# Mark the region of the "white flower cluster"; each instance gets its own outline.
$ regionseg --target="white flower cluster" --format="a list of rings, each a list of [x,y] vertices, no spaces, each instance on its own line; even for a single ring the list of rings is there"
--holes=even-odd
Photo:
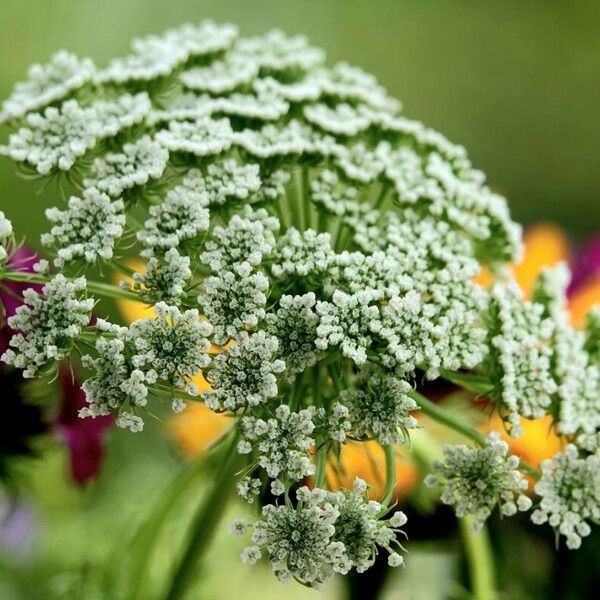
[[[285,360],[286,366],[285,376],[288,381],[293,381],[295,375],[302,372],[316,363],[318,356],[316,346],[317,330],[320,320],[315,310],[316,297],[313,291],[303,295],[294,296],[284,295],[279,299],[279,308],[275,311],[266,314],[266,323],[267,331],[278,339],[279,344],[278,348],[279,354]]]
[[[552,343],[552,357],[551,366],[552,374],[557,386],[556,395],[559,404],[558,415],[559,431],[564,434],[571,435],[582,431],[587,434],[591,434],[600,429],[600,414],[596,409],[600,384],[600,365],[593,364],[593,360],[585,349],[586,341],[585,333],[572,329],[566,299],[566,291],[571,275],[567,265],[562,263],[552,269],[544,269],[536,282],[532,300],[544,306],[546,317],[550,318],[555,325]]]
[[[557,387],[551,371],[552,347],[550,343],[556,326],[552,320],[544,316],[544,308],[541,304],[524,301],[521,293],[515,283],[506,285],[496,284],[490,293],[488,330],[489,348],[486,371],[494,387],[493,395],[502,410],[506,411],[511,434],[517,436],[521,434],[520,418],[541,418],[550,406]]]
[[[332,493],[318,488],[310,490],[304,486],[297,491],[297,504],[296,508],[286,505],[268,505],[263,508],[262,517],[253,524],[252,545],[242,551],[242,561],[254,564],[265,552],[277,577],[284,583],[294,578],[309,586],[319,588],[336,573],[346,574],[354,567],[359,573],[367,570],[373,563],[379,547],[386,549],[389,553],[389,566],[400,566],[404,561],[398,551],[402,548],[396,537],[407,518],[402,512],[397,512],[389,519],[382,519],[385,510],[380,504],[365,497],[366,485],[362,480],[356,480],[354,489],[349,492]]]
[[[48,210],[53,230],[43,237],[55,265],[67,274],[108,261],[133,278],[119,289],[103,282],[87,283],[90,291],[138,299],[154,307],[158,316],[123,327],[100,320],[83,333],[94,301],[82,299],[86,281],[55,277],[40,296],[29,290],[14,324],[18,332],[4,358],[32,377],[52,359],[64,359],[81,340],[94,347],[82,361],[91,374],[84,385],[88,404],[81,416],[117,414],[117,424],[139,432],[149,398],[170,395],[176,411],[195,390],[189,381],[201,372],[212,388],[201,395],[207,407],[243,418],[241,450],[250,454],[247,475],[237,484],[241,496],[254,500],[270,481],[273,495],[285,494],[287,505],[269,507],[244,558],[254,562],[265,551],[279,576],[317,585],[337,572],[368,569],[378,545],[391,551],[390,564],[402,564],[392,538],[395,525],[381,519],[385,508],[365,500],[362,483],[352,492],[301,491],[295,509],[289,500],[290,486],[314,470],[308,447],[316,448],[319,478],[326,458],[350,437],[374,437],[383,445],[403,443],[416,424],[410,386],[448,370],[490,381],[500,412],[517,435],[521,417],[535,418],[550,414],[559,431],[571,437],[581,452],[596,452],[600,417],[600,312],[592,313],[585,332],[575,332],[567,320],[564,297],[565,271],[544,274],[531,302],[525,302],[514,285],[501,279],[489,292],[474,282],[484,266],[503,277],[504,264],[520,256],[520,228],[511,221],[505,200],[489,190],[482,173],[471,166],[464,149],[427,127],[400,115],[401,106],[370,74],[344,63],[326,67],[324,53],[301,36],[289,37],[279,31],[237,40],[237,27],[208,21],[133,40],[131,54],[98,71],[90,61],[59,52],[47,66],[36,66],[0,110],[0,117],[18,128],[0,152],[43,176],[65,173],[68,181],[84,191],[65,206]],[[448,450],[437,479],[446,487],[442,499],[482,523],[498,501],[505,515],[527,507],[524,484],[502,442],[492,436],[483,450],[460,446]],[[26,277],[10,274],[6,262],[14,244],[11,226],[0,212],[0,271],[3,279]],[[556,460],[540,488],[546,499],[568,461]],[[143,256],[147,268],[134,274],[112,256]],[[210,343],[222,348],[209,356]],[[267,471],[254,478],[257,464]]]
[[[156,382],[152,379],[153,371],[148,377],[139,369],[134,368],[126,352],[125,342],[119,337],[100,337],[95,344],[96,356],[86,355],[82,357],[82,364],[93,372],[92,376],[83,382],[82,386],[88,405],[80,410],[79,414],[80,418],[92,418],[118,412],[116,424],[133,432],[140,432],[143,428],[143,419],[134,412],[147,404],[149,394],[148,385]],[[98,321],[97,328],[104,329],[103,322]]]
[[[204,192],[211,205],[223,205],[229,202],[247,200],[261,188],[261,180],[259,174],[260,169],[258,164],[249,164],[243,165],[232,159],[226,159],[208,165],[204,175],[197,170],[190,170],[182,184],[197,192]]]
[[[39,109],[64,98],[87,83],[95,73],[95,67],[92,61],[87,58],[81,59],[70,53],[63,50],[56,53],[46,65],[34,64],[28,70],[28,79],[15,85],[14,90],[10,97],[3,102],[0,111],[0,124],[22,117],[28,113]]]
[[[384,372],[368,368],[363,368],[356,379],[352,388],[342,390],[340,397],[342,402],[348,406],[349,410],[351,429],[353,436],[357,438],[365,438],[372,434],[384,445],[404,443],[408,438],[408,430],[418,427],[418,422],[410,413],[418,408],[416,402],[408,395],[412,388],[409,383]]]
[[[157,253],[163,253],[172,248],[178,248],[185,243],[191,243],[209,229],[210,214],[206,206],[206,196],[191,193],[182,187],[176,187],[167,193],[162,203],[151,206],[149,210],[150,218],[145,221],[144,226],[137,234],[138,239],[145,248],[141,253],[143,256],[150,257]]]
[[[524,493],[528,486],[527,481],[517,469],[519,465],[519,458],[508,453],[508,444],[500,439],[496,431],[486,437],[486,445],[482,448],[476,448],[463,445],[445,445],[443,462],[437,461],[433,463],[434,473],[427,476],[425,483],[431,487],[442,486],[441,501],[454,507],[457,517],[474,516],[473,526],[477,529],[481,529],[495,506],[499,505],[502,514],[510,517],[518,511],[527,511],[533,503]]]
[[[195,376],[210,363],[208,352],[210,345],[208,338],[212,332],[212,326],[205,320],[200,320],[198,310],[192,309],[182,312],[176,307],[160,302],[155,305],[156,317],[140,320],[133,322],[126,333],[125,340],[130,343],[134,352],[131,360],[134,367],[145,371],[154,370],[158,379],[175,386],[184,386]]]
[[[95,187],[101,191],[113,197],[120,197],[126,190],[147,184],[150,180],[159,178],[163,175],[169,159],[169,153],[157,142],[153,140],[148,136],[144,136],[135,142],[123,145],[122,152],[107,154],[104,158],[96,158],[92,166],[91,177],[85,181],[86,187]]]
[[[96,341],[97,356],[85,355],[81,362],[92,371],[92,376],[82,384],[88,405],[79,414],[84,417],[93,417],[118,412],[117,425],[135,431],[143,429],[143,419],[135,412],[147,404],[151,386],[158,382],[177,387],[185,386],[186,392],[191,395],[197,395],[196,386],[190,380],[209,365],[209,339],[212,329],[208,322],[200,320],[198,311],[193,309],[182,312],[176,307],[160,302],[155,305],[156,317],[134,321],[129,328],[115,325],[99,319],[96,326],[99,331],[107,334]],[[186,405],[175,398],[172,405],[174,411],[179,411]]]
[[[132,277],[133,283],[122,282],[122,288],[138,294],[143,301],[151,304],[161,301],[174,305],[178,305],[187,291],[188,283],[192,276],[189,257],[180,255],[176,248],[171,248],[160,258],[153,256],[148,260],[145,273],[135,272]]]
[[[285,371],[285,362],[277,357],[278,343],[277,339],[261,331],[252,335],[242,334],[236,343],[223,352],[214,357],[206,376],[214,391],[202,393],[202,397],[206,404],[214,410],[227,410],[234,411],[241,407],[253,407],[264,403],[278,395],[277,375]]]
[[[8,146],[1,150],[16,162],[25,162],[35,167],[39,174],[47,175],[56,169],[67,171],[71,169],[77,160],[96,145],[98,129],[95,125],[95,111],[91,108],[83,108],[74,100],[67,100],[60,108],[52,107],[46,108],[43,113],[28,113],[25,119],[26,125],[10,136]]]
[[[565,536],[568,549],[575,549],[579,547],[582,539],[591,533],[590,522],[598,523],[600,519],[600,456],[596,454],[580,458],[577,448],[569,443],[563,452],[541,463],[542,475],[535,487],[535,491],[542,499],[530,516],[535,524],[542,524],[548,522],[559,534]]]
[[[111,201],[110,197],[94,188],[84,190],[82,198],[72,196],[68,203],[68,209],[63,211],[57,208],[46,209],[47,219],[54,224],[49,233],[43,234],[41,240],[44,245],[54,248],[56,256],[53,263],[59,268],[76,259],[80,258],[89,263],[94,263],[97,259],[108,260],[112,258],[115,242],[122,236],[125,223],[124,202],[120,200]]]
[[[381,299],[381,293],[373,289],[366,289],[351,295],[337,289],[333,294],[331,302],[317,302],[315,309],[320,318],[319,324],[316,331],[317,337],[315,344],[318,349],[324,351],[334,347],[339,346],[343,356],[350,358],[358,365],[364,365],[367,360],[367,352],[372,342],[372,334],[376,333],[381,329],[381,325],[379,309],[376,303]]]
[[[220,60],[216,60],[205,66],[194,67],[183,72],[180,76],[181,81],[188,89],[217,95],[227,93],[252,82],[258,74],[259,68],[258,62],[248,58],[238,52],[232,52]]]
[[[115,99],[103,100],[99,100],[93,103],[91,107],[95,112],[95,125],[98,131],[98,137],[103,138],[115,136],[122,130],[130,128],[144,120],[148,115],[151,107],[151,103],[147,93],[142,92],[134,95],[126,94],[120,96]]]
[[[266,420],[251,416],[243,417],[240,422],[241,434],[241,439],[238,445],[238,452],[242,454],[248,454],[254,451],[258,454],[258,463],[266,472],[269,478],[275,480],[271,486],[278,496],[285,491],[284,481],[288,483],[298,481],[309,475],[313,475],[315,470],[308,451],[314,445],[315,441],[311,435],[316,428],[313,422],[314,412],[314,406],[297,412],[292,412],[287,405],[280,405],[275,412],[275,416]]]
[[[3,211],[0,211],[0,266],[8,260],[11,239],[13,235],[13,229],[12,224],[9,219],[7,219]]]
[[[121,84],[129,82],[149,82],[155,79],[169,76],[173,70],[191,59],[213,54],[226,49],[232,44],[237,35],[237,27],[229,24],[218,25],[211,21],[206,21],[198,25],[185,25],[179,28],[166,31],[161,37],[153,35],[134,39],[131,45],[133,53],[126,57],[113,60],[106,69],[98,72],[93,80],[100,84],[110,82]]]
[[[170,121],[168,130],[162,130],[157,133],[156,138],[161,144],[171,152],[178,153],[187,153],[202,157],[218,155],[226,151],[231,147],[233,140],[233,133],[229,121],[225,119],[213,119],[206,116],[191,122]]]
[[[277,218],[270,216],[265,209],[253,210],[251,206],[245,205],[239,214],[235,214],[229,221],[226,227],[215,226],[212,231],[212,238],[205,243],[206,250],[201,256],[201,260],[216,273],[229,269],[246,271],[248,267],[255,267],[261,264],[263,257],[267,256],[273,251],[275,244],[275,237],[273,232],[278,230],[279,222]]]
[[[115,136],[121,131],[145,119],[150,109],[150,102],[147,94],[141,93],[134,96],[127,94],[121,96],[114,100],[100,100],[87,107],[80,106],[76,100],[67,100],[58,108],[49,105],[42,113],[28,113],[25,118],[25,126],[10,136],[8,146],[0,148],[1,152],[10,156],[13,160],[31,165],[41,175],[47,175],[54,171],[69,171],[81,157],[96,146],[98,140]]]
[[[329,233],[318,233],[311,228],[301,233],[295,227],[290,227],[279,239],[272,255],[271,272],[276,278],[293,277],[305,277],[312,274],[319,275],[328,271],[335,262],[335,254],[331,246],[331,238]]]
[[[82,277],[71,281],[59,273],[44,286],[40,294],[31,288],[25,290],[23,294],[24,304],[18,307],[15,315],[8,319],[9,326],[17,332],[10,341],[11,348],[5,351],[0,360],[23,370],[23,376],[27,378],[35,377],[49,362],[63,359],[70,355],[74,341],[83,329],[88,325],[94,303],[94,299],[85,297],[86,279]]]
[[[269,287],[269,280],[263,273],[259,272],[252,273],[247,263],[240,266],[237,271],[226,271],[217,276],[208,277],[203,283],[204,291],[198,298],[198,303],[204,314],[214,327],[216,344],[223,345],[231,339],[237,339],[248,330],[255,329],[259,323],[266,315],[267,292]]]

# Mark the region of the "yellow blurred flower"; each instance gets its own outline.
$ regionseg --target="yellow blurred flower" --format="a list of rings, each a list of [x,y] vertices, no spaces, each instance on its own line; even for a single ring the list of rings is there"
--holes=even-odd
[[[568,240],[563,231],[555,225],[549,223],[535,226],[528,230],[523,236],[524,250],[521,261],[511,267],[514,276],[526,297],[530,296],[535,281],[542,269],[553,266],[563,261],[568,261],[570,256]],[[477,283],[483,287],[489,287],[493,282],[493,276],[488,269],[484,267],[476,279]]]
[[[591,308],[595,306],[600,306],[600,277],[596,278],[583,284],[574,291],[569,299],[569,309],[573,326],[577,328],[582,328],[586,325],[587,316]]]
[[[386,464],[384,450],[378,442],[372,440],[363,442],[348,442],[341,445],[339,457],[331,457],[326,468],[326,480],[330,489],[351,489],[355,478],[358,477],[370,484],[369,495],[372,499],[382,500],[386,482],[385,477]],[[394,501],[401,502],[417,486],[420,480],[419,472],[408,451],[400,446],[397,450],[396,465],[396,483]]]

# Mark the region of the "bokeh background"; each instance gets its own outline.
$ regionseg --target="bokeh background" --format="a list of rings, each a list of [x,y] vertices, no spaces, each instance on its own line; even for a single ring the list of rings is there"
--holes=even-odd
[[[131,37],[206,18],[237,23],[243,34],[256,34],[276,26],[290,33],[303,33],[326,50],[330,61],[345,60],[372,72],[404,105],[404,112],[467,146],[473,163],[486,172],[491,186],[508,197],[514,217],[525,224],[543,221],[557,222],[577,241],[600,231],[600,2],[579,0],[417,0],[306,0],[291,2],[280,0],[0,0],[0,97],[4,99],[32,62],[44,61],[59,48],[65,48],[104,64],[109,58],[126,53]],[[17,476],[25,492],[27,544],[0,550],[0,599],[43,598],[69,588],[69,571],[85,565],[90,569],[103,560],[130,523],[142,517],[146,508],[167,488],[182,461],[158,421],[140,436],[112,432],[101,478],[82,491],[70,483],[64,448],[57,442],[46,442],[38,458],[20,464]],[[238,565],[237,550],[241,545],[227,537],[223,526],[199,586],[190,597],[202,599],[249,598],[343,598],[341,585],[334,583],[323,596],[294,585],[282,590],[265,569]],[[409,567],[389,580],[383,598],[420,599],[450,598],[460,551],[450,543],[429,545],[426,541],[410,554]],[[0,161],[0,208],[12,219],[17,233],[27,233],[33,246],[44,229],[43,208],[55,204],[52,189],[39,190],[39,183],[19,179],[10,160]],[[531,563],[531,580],[544,579],[545,560],[543,551]],[[546,597],[517,587],[508,598]],[[84,598],[71,591],[65,597]]]

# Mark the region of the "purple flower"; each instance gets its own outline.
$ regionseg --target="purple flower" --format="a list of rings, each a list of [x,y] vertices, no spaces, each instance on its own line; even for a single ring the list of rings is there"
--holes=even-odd
[[[37,291],[41,291],[43,285],[24,282],[4,281],[0,287],[0,304],[4,307],[2,324],[0,327],[0,356],[8,348],[9,342],[14,332],[4,321],[16,313],[16,309],[23,304],[22,297],[23,291],[28,288],[32,288]],[[34,273],[33,266],[39,261],[39,257],[34,251],[21,246],[13,252],[7,263],[7,269],[12,271]]]
[[[71,475],[76,482],[82,485],[98,476],[104,456],[104,442],[106,430],[114,425],[114,417],[110,415],[93,418],[82,418],[78,416],[79,410],[87,405],[84,393],[74,373],[64,363],[60,368],[58,381],[60,386],[62,400],[55,427],[69,449]]]
[[[87,405],[84,394],[76,377],[66,364],[59,366],[59,376],[58,380],[61,403],[54,426],[69,450],[70,470],[73,478],[78,484],[82,485],[98,476],[104,456],[104,441],[106,429],[112,426],[114,420],[112,416],[82,419],[78,415],[79,410]],[[23,282],[4,281],[0,287],[0,302],[4,307],[4,318],[7,319],[16,313],[17,308],[23,304],[22,292],[29,287],[41,292],[42,285]],[[39,257],[34,251],[22,247],[15,250],[8,260],[7,266],[9,270],[33,273]],[[17,377],[17,372],[0,372],[1,388],[11,394],[12,405],[20,410],[19,414],[29,414],[34,407],[29,407],[21,396],[18,383],[8,385]],[[37,427],[31,432],[32,426],[23,422],[10,424],[12,456],[16,453],[15,448],[29,449],[26,439],[30,436],[42,432],[43,428]],[[4,320],[0,325],[0,355],[8,348],[10,340],[14,332]],[[9,453],[2,452],[2,444],[0,444],[0,455]],[[0,459],[0,475],[2,463]],[[20,382],[20,372],[18,376]]]
[[[572,276],[568,291],[569,295],[573,293],[584,284],[593,279],[600,276],[600,236],[595,236],[589,240],[576,252],[571,265]]]

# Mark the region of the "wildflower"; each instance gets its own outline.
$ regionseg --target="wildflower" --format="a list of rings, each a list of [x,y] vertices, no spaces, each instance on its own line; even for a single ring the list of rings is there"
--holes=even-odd
[[[156,140],[171,152],[180,152],[192,154],[202,157],[220,154],[230,148],[233,142],[233,134],[228,119],[213,120],[209,117],[202,117],[193,122],[185,122],[171,121],[168,130],[161,130],[156,136]]]
[[[408,430],[417,427],[417,422],[415,418],[410,416],[410,412],[417,409],[417,404],[408,394],[412,389],[409,383],[382,372],[364,368],[360,372],[354,387],[341,391],[341,400],[350,407],[350,415],[351,429],[354,436],[358,438],[366,437],[372,433],[383,445],[400,444],[408,439]]]
[[[575,330],[570,326],[565,294],[566,288],[571,275],[565,264],[561,263],[553,269],[543,269],[533,289],[533,300],[541,304],[544,308],[547,317],[552,319],[555,325],[554,338],[552,346],[552,375],[557,384],[556,396],[559,403],[559,428],[562,434],[572,434],[582,430],[587,433],[592,433],[600,426],[600,422],[593,409],[596,403],[598,389],[600,389],[600,367],[591,363],[590,358],[585,349],[585,333]]]
[[[514,433],[531,418],[543,418],[552,430],[571,435],[583,460],[597,449],[594,392],[598,385],[596,314],[592,312],[587,329],[573,330],[567,310],[575,305],[560,270],[542,275],[529,302],[503,277],[521,252],[520,229],[510,218],[505,200],[491,191],[462,148],[422,124],[398,115],[401,107],[371,75],[344,63],[325,67],[324,54],[301,36],[289,37],[278,31],[239,41],[235,26],[205,22],[134,40],[130,55],[78,78],[73,74],[83,65],[67,59],[64,74],[54,62],[22,104],[23,126],[0,151],[47,176],[63,171],[84,193],[48,213],[54,227],[45,238],[61,268],[89,267],[91,263],[119,268],[112,255],[127,251],[127,233],[140,256],[118,289],[103,282],[84,282],[70,296],[55,278],[47,286],[60,300],[58,325],[43,310],[50,294],[28,292],[16,344],[5,356],[33,376],[54,357],[67,357],[81,340],[91,347],[82,362],[91,373],[83,386],[86,404],[78,411],[91,428],[95,420],[114,414],[116,425],[140,432],[149,400],[166,395],[176,416],[168,423],[187,453],[203,451],[233,426],[242,434],[237,449],[249,457],[249,468],[236,487],[248,502],[269,491],[283,502],[265,508],[242,559],[252,564],[266,555],[279,577],[318,586],[334,574],[367,569],[381,547],[394,567],[404,562],[397,536],[406,519],[401,513],[390,519],[377,499],[404,498],[420,480],[413,461],[400,459],[393,469],[390,452],[406,457],[408,448],[381,448],[403,443],[415,425],[412,381],[437,378],[444,369],[490,379],[500,415]],[[482,524],[498,501],[505,515],[527,508],[526,486],[505,443],[493,435],[483,448],[450,448],[438,470],[444,500]],[[92,303],[83,289],[117,297],[130,324],[126,327],[101,320],[84,332]],[[8,281],[16,252],[11,228],[0,218],[1,276]],[[313,473],[319,488],[299,490],[296,505],[289,499],[292,486]],[[490,290],[483,284],[483,264],[502,278]],[[186,407],[185,396],[200,391],[203,402]],[[38,262],[36,278],[48,278],[48,262]],[[73,92],[90,81],[89,90],[72,99]],[[56,90],[46,81],[56,69]],[[23,318],[41,313],[40,324]],[[370,485],[352,480],[362,474]],[[579,306],[587,313],[589,298]]]
[[[473,448],[463,445],[447,445],[444,449],[444,462],[433,462],[434,473],[425,479],[425,483],[430,486],[442,486],[441,501],[453,506],[458,517],[473,515],[475,519],[473,523],[476,529],[481,529],[495,506],[499,504],[502,515],[511,516],[518,511],[528,510],[531,506],[531,500],[523,494],[527,487],[527,482],[518,470],[519,460],[516,456],[508,454],[508,444],[500,439],[497,433],[492,433],[487,437],[485,448]]]
[[[285,370],[285,362],[275,357],[278,347],[277,339],[260,331],[252,335],[243,333],[237,343],[214,358],[211,366],[207,373],[207,378],[214,391],[202,393],[202,398],[212,410],[228,410],[232,411],[245,406],[252,407],[263,403],[278,395],[277,375]]]
[[[332,108],[325,104],[319,104],[307,105],[304,109],[304,115],[307,120],[324,130],[335,135],[340,135],[355,136],[368,128],[371,123],[368,117],[358,109],[348,104],[342,103]]]
[[[201,235],[209,228],[210,214],[205,205],[205,196],[191,194],[177,187],[169,191],[161,204],[150,207],[150,218],[145,221],[144,226],[137,234],[137,238],[145,247],[142,255],[150,257],[155,253],[161,253],[173,248],[177,248],[186,242],[190,243]]]
[[[272,479],[283,479],[291,481],[298,481],[307,476],[314,474],[314,467],[308,454],[308,449],[314,446],[315,441],[311,436],[315,428],[313,421],[314,407],[309,408],[296,412],[292,412],[287,405],[280,405],[275,412],[275,417],[266,420],[253,417],[243,417],[240,424],[242,433],[241,439],[238,445],[238,451],[243,454],[248,454],[255,448],[259,465],[266,470],[268,476]]]
[[[318,274],[326,272],[334,262],[335,255],[331,246],[331,239],[328,233],[317,234],[314,230],[309,229],[301,233],[292,226],[278,241],[272,256],[271,271],[276,278],[283,278],[289,276],[305,277],[312,274]]]
[[[366,486],[363,481],[357,480],[352,491],[331,493],[320,489],[310,490],[304,486],[297,491],[298,504],[296,508],[285,505],[268,505],[263,508],[261,519],[254,523],[252,537],[253,546],[246,548],[243,556],[260,557],[263,551],[268,555],[272,568],[279,579],[284,582],[294,577],[311,586],[318,588],[336,572],[346,574],[353,567],[360,572],[367,570],[373,563],[379,545],[390,552],[392,566],[398,566],[403,563],[394,547],[398,544],[395,534],[406,521],[404,514],[399,513],[387,521],[380,519],[382,508],[379,503],[366,500],[364,496]]]
[[[263,209],[254,210],[247,205],[241,213],[233,216],[229,221],[226,227],[214,226],[212,233],[212,239],[207,241],[205,251],[201,256],[201,260],[217,273],[221,271],[231,269],[236,270],[240,268],[246,271],[248,266],[255,267],[261,264],[263,257],[268,255],[273,251],[275,244],[274,232],[280,227],[277,218],[272,217]]]
[[[117,413],[115,424],[136,433],[143,429],[143,419],[135,413],[147,404],[150,391],[149,386],[157,382],[158,375],[155,369],[150,369],[146,372],[135,366],[133,358],[126,344],[127,328],[115,326],[98,318],[95,326],[101,331],[110,335],[97,338],[95,345],[96,355],[83,355],[82,360],[83,366],[91,370],[92,375],[81,385],[86,397],[87,405],[78,411],[81,418],[95,418]]]
[[[0,210],[0,263],[4,263],[9,257],[9,252],[8,247],[10,242],[13,235],[13,231],[12,224],[6,217],[4,213]]]
[[[98,130],[99,137],[104,138],[115,136],[121,131],[129,128],[141,122],[148,116],[151,106],[149,97],[145,91],[134,95],[125,94],[113,100],[99,100],[93,103],[91,107],[95,112],[96,125]]]
[[[222,94],[227,93],[252,82],[258,74],[259,68],[258,62],[241,54],[233,52],[227,55],[221,60],[217,60],[206,66],[196,67],[183,72],[180,76],[180,80],[188,89],[215,94]]]
[[[248,200],[252,194],[258,191],[261,186],[261,180],[259,174],[259,164],[249,164],[243,165],[232,159],[226,159],[208,165],[206,173],[202,174],[197,170],[190,170],[183,181],[183,187],[206,195],[209,205],[223,205],[229,202]]]
[[[495,389],[493,393],[501,408],[507,410],[512,435],[520,435],[520,417],[537,418],[544,416],[552,401],[557,385],[551,373],[552,350],[550,342],[555,326],[551,319],[545,318],[542,305],[523,301],[519,290],[514,284],[506,286],[498,284],[492,290],[490,297],[490,326],[489,333],[490,353],[488,358],[489,374]]]
[[[332,302],[317,302],[315,309],[321,320],[316,330],[317,336],[315,344],[319,350],[326,350],[332,346],[340,346],[343,355],[353,360],[356,364],[361,365],[367,361],[367,350],[371,344],[371,333],[376,333],[381,327],[379,308],[373,303],[379,299],[380,295],[376,290],[367,289],[356,294],[349,295],[337,290],[333,293]]]
[[[172,247],[168,249],[162,257],[151,256],[149,259],[144,273],[134,272],[132,278],[132,283],[121,282],[121,287],[137,293],[144,302],[153,303],[163,301],[169,304],[179,304],[186,292],[187,284],[192,276],[189,257],[180,255],[177,249]]]
[[[225,271],[219,276],[212,276],[205,279],[203,294],[198,297],[198,302],[202,309],[204,314],[213,325],[216,344],[221,345],[226,343],[231,339],[237,339],[247,330],[255,329],[266,314],[267,293],[269,281],[262,272],[252,273],[247,264],[240,267],[237,272]]]
[[[264,72],[278,72],[293,71],[297,69],[309,70],[321,64],[325,58],[322,50],[310,46],[306,38],[300,35],[289,37],[279,30],[272,30],[265,35],[250,38],[240,39],[235,46],[235,50],[238,54],[254,61]]]
[[[163,302],[155,304],[156,317],[133,322],[124,336],[130,342],[134,350],[131,362],[135,368],[144,370],[153,369],[159,379],[176,386],[182,386],[202,369],[209,365],[208,350],[210,346],[208,337],[212,332],[212,327],[208,322],[199,320],[199,313],[195,308],[182,312],[176,307],[170,306]]]
[[[49,62],[45,65],[35,64],[28,69],[28,79],[15,85],[14,90],[10,97],[3,102],[0,112],[0,123],[23,117],[29,112],[38,110],[67,96],[87,83],[93,76],[95,72],[94,63],[88,58],[81,59],[69,52],[62,50],[52,56]]]
[[[315,310],[316,298],[314,293],[310,292],[304,295],[298,296],[285,295],[280,298],[278,311],[266,314],[267,331],[277,338],[279,343],[279,353],[286,363],[286,377],[290,382],[296,374],[315,364],[318,356],[316,347],[317,329],[320,320]]]
[[[163,174],[169,158],[169,153],[157,142],[153,140],[148,136],[144,136],[135,142],[123,145],[123,151],[119,153],[111,153],[102,158],[95,159],[92,168],[92,176],[84,182],[87,187],[94,187],[112,197],[120,197],[126,190],[147,184],[150,180],[160,178]]]
[[[530,516],[535,524],[549,523],[561,535],[565,536],[568,549],[575,549],[580,546],[582,538],[590,534],[591,530],[588,521],[597,522],[600,517],[600,457],[596,455],[580,457],[576,447],[570,444],[561,453],[541,463],[542,475],[534,490],[542,499]]]
[[[41,240],[44,245],[53,247],[56,253],[54,264],[58,267],[62,267],[67,263],[79,258],[93,264],[99,257],[105,260],[112,259],[114,244],[122,236],[125,223],[124,205],[121,200],[112,201],[108,196],[93,188],[89,188],[83,192],[83,198],[72,196],[69,200],[67,210],[62,211],[57,208],[46,209],[46,216],[54,225],[49,233],[42,235]]]
[[[88,323],[94,303],[94,299],[81,297],[86,288],[86,281],[84,277],[73,280],[69,280],[59,273],[38,292],[30,288],[26,289],[23,294],[25,304],[16,309],[16,313],[7,320],[11,328],[18,331],[12,338],[10,342],[11,349],[6,350],[0,360],[23,370],[23,377],[32,378],[51,361],[58,361],[69,356],[75,339]]]
[[[6,155],[18,162],[25,162],[33,166],[40,175],[48,175],[54,170],[68,171],[72,168],[78,158],[82,157],[87,151],[94,147],[99,137],[99,129],[94,108],[83,108],[74,100],[68,100],[62,104],[60,108],[48,107],[41,113],[29,113],[25,119],[25,126],[10,136],[8,145],[5,149]]]

